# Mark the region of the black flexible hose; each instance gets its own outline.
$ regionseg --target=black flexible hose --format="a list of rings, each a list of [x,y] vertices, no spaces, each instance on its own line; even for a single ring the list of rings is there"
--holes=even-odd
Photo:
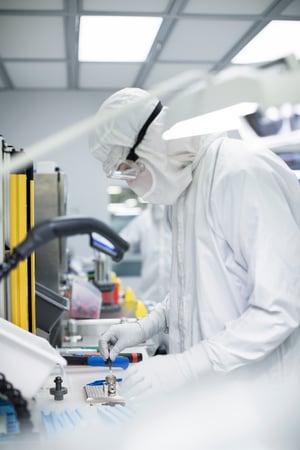
[[[114,261],[118,262],[123,258],[124,252],[128,250],[129,246],[128,242],[121,238],[117,233],[104,223],[94,218],[89,217],[65,216],[59,216],[39,223],[28,231],[26,238],[13,250],[12,254],[8,255],[0,266],[0,280],[8,274],[12,269],[16,267],[19,262],[29,257],[31,253],[54,238],[63,237],[67,237],[80,234],[90,234],[95,233],[99,234],[111,242],[115,248],[110,248],[107,246],[101,247],[101,251],[109,255]]]

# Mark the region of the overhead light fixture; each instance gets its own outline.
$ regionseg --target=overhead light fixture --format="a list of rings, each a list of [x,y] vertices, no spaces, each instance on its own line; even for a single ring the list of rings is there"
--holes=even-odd
[[[202,135],[236,129],[245,139],[252,141],[253,145],[261,145],[264,141],[267,146],[274,148],[284,144],[289,144],[300,140],[300,66],[294,58],[288,57],[285,71],[280,73],[251,67],[233,68],[227,70],[216,75],[209,75],[187,89],[180,92],[170,101],[166,116],[163,138],[167,140],[189,136]]]
[[[245,115],[250,114],[256,111],[258,106],[256,103],[247,103],[241,103],[224,108],[214,112],[195,117],[194,118],[178,122],[170,128],[162,135],[165,140],[170,140],[189,136],[193,136],[212,133],[239,129],[241,125],[239,117]]]
[[[143,62],[147,57],[158,31],[162,21],[162,17],[100,16],[82,16],[80,19],[79,44],[79,61],[86,62]]]
[[[274,20],[267,25],[230,61],[234,64],[250,64],[268,62],[284,57],[290,54],[294,54],[296,58],[300,58],[300,21],[292,21]]]

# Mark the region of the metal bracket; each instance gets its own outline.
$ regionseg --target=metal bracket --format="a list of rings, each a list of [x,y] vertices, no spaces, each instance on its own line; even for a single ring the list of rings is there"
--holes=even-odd
[[[125,405],[125,399],[119,395],[119,385],[114,375],[110,374],[105,377],[105,382],[101,385],[85,385],[84,390],[86,401],[90,403],[100,403],[100,404],[113,406],[118,404]]]

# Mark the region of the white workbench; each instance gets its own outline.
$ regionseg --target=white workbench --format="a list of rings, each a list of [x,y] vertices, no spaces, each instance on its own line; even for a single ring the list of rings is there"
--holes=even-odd
[[[96,403],[91,404],[86,401],[83,389],[84,385],[100,379],[104,379],[109,373],[109,369],[105,367],[77,366],[66,366],[63,371],[58,367],[51,373],[41,389],[37,393],[34,400],[29,402],[32,422],[34,426],[34,431],[24,436],[16,436],[7,447],[16,450],[43,450],[48,449],[55,450],[68,448],[72,439],[72,449],[77,450],[76,446],[82,438],[82,433],[92,435],[101,431],[103,432],[112,427],[121,427],[134,416],[134,410],[125,399],[125,406],[117,405],[113,407]],[[64,396],[63,400],[55,400],[54,396],[50,394],[50,388],[55,387],[54,380],[57,375],[63,379],[62,386],[67,388],[68,392]],[[124,353],[134,352],[143,353],[143,360],[149,357],[146,347],[138,346],[139,347],[124,349]],[[117,378],[121,378],[124,373],[123,368],[113,368],[112,372]],[[119,384],[119,392],[122,397],[121,382]],[[77,448],[83,450],[82,443]],[[74,439],[78,434],[78,440]],[[92,444],[88,446],[89,450]]]

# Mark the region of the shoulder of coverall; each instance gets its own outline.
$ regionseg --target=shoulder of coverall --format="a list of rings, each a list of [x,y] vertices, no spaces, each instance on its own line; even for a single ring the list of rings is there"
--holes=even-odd
[[[216,167],[216,175],[214,183],[214,189],[220,188],[221,191],[236,183],[237,179],[252,179],[253,181],[261,179],[266,181],[271,175],[283,188],[293,190],[298,183],[294,183],[296,178],[285,162],[271,150],[265,147],[251,148],[243,141],[238,139],[228,138],[221,144]]]
[[[226,133],[211,133],[213,134],[201,135],[193,136],[189,138],[189,146],[193,149],[192,151],[194,155],[192,162],[192,171],[197,167],[199,162],[205,154],[213,144],[219,145],[221,143],[221,139],[227,139]]]
[[[247,145],[247,143],[239,139],[232,138],[228,138],[221,144],[219,155],[220,169],[223,167],[226,173],[231,172],[231,173],[238,172],[242,170],[249,172],[252,170],[256,171],[258,167],[265,168],[270,168],[270,165],[281,167],[286,169],[287,165],[272,151],[266,147],[253,148]]]

